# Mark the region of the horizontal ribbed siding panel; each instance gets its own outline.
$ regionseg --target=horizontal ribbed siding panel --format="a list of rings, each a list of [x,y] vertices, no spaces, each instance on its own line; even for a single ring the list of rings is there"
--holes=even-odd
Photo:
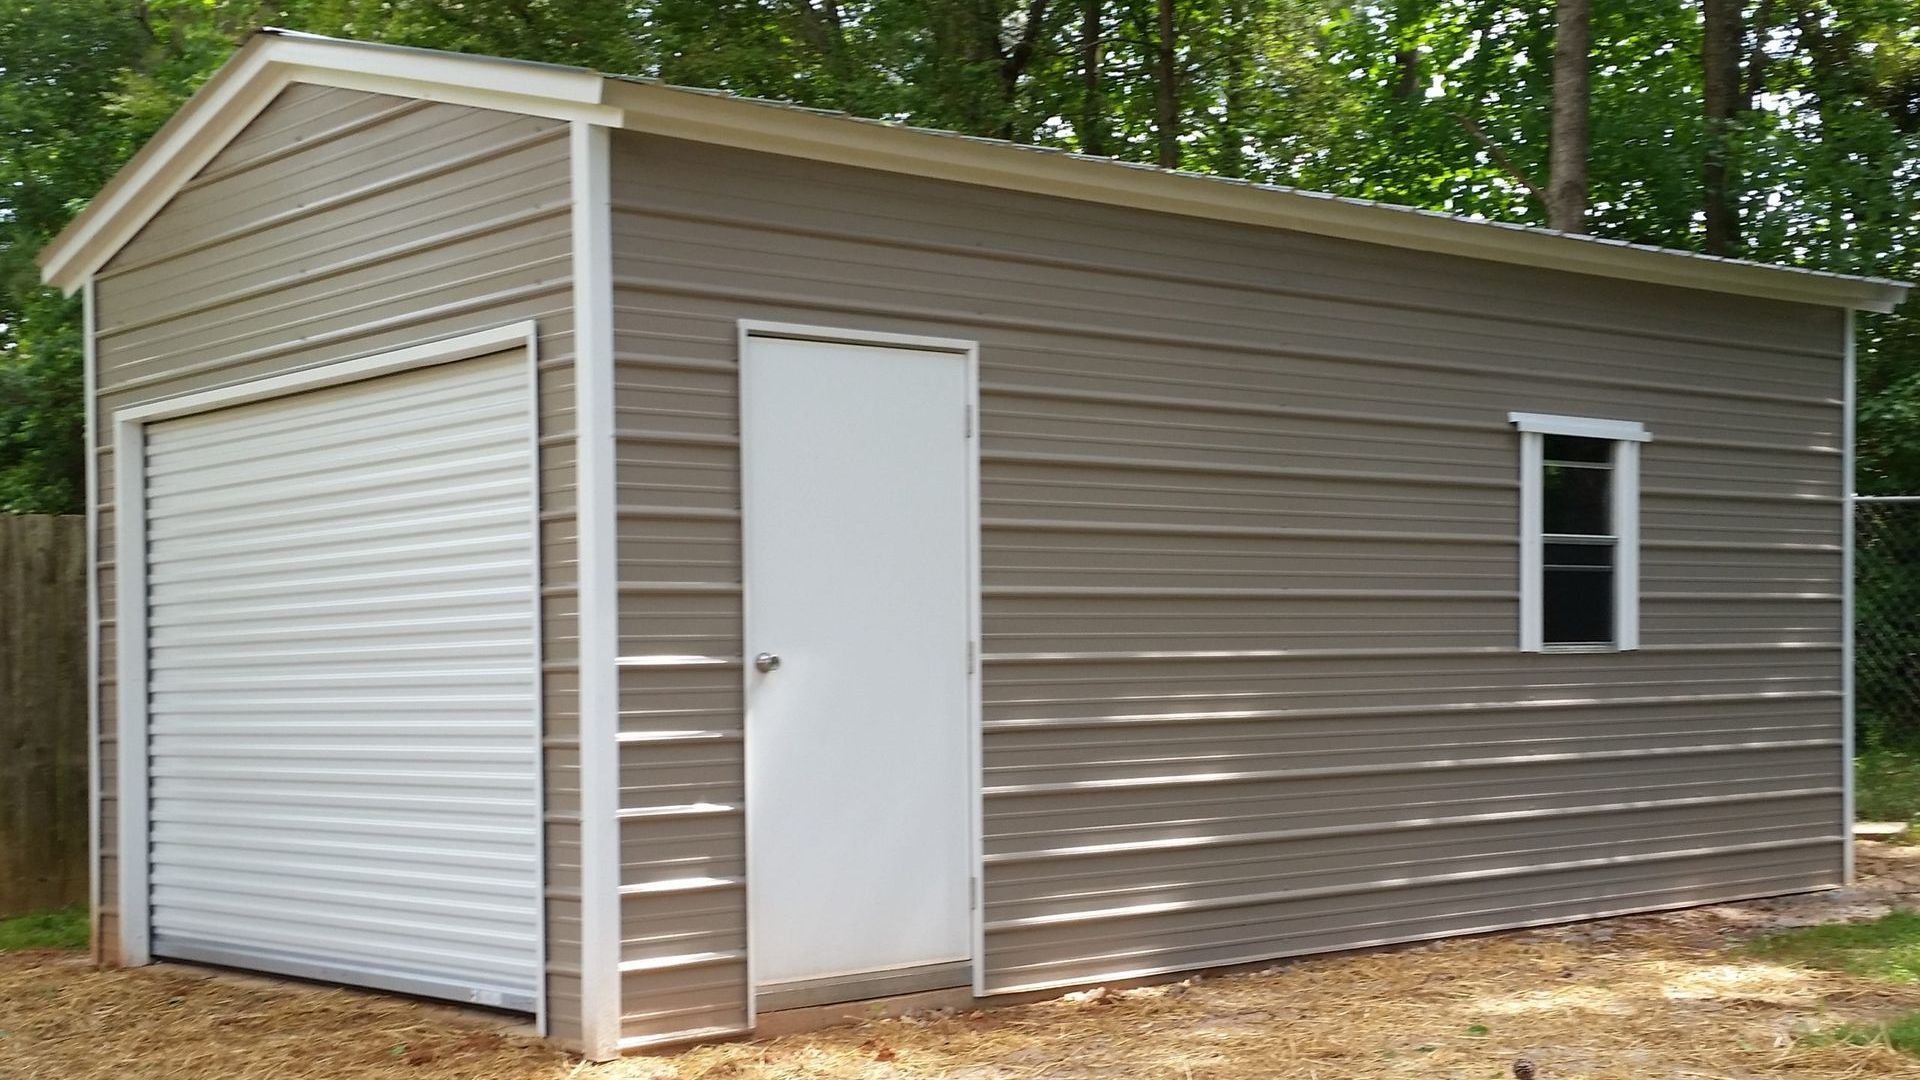
[[[991,969],[997,989],[1007,992],[1257,961],[1272,958],[1819,888],[1834,883],[1833,835],[1809,841],[1747,847],[1719,843],[1710,848],[1672,850],[1661,859],[1606,859],[1537,865],[1533,881],[1486,875],[1458,880],[1383,881],[1371,890],[1269,898],[1251,896],[1236,908],[1147,912],[1127,925],[1011,927],[988,924],[1002,951]]]
[[[664,806],[696,789],[723,804],[737,788],[739,554],[735,320],[746,317],[981,341],[987,985],[996,991],[1055,985],[1834,884],[1840,872],[1840,315],[983,190],[629,135],[615,140],[616,317],[622,361],[621,523],[626,649],[647,667],[622,716],[632,731],[697,731],[719,740],[694,753],[647,741],[634,805]],[[1644,652],[1530,657],[1517,653],[1517,458],[1508,410],[1639,419],[1655,433],[1643,453]],[[712,876],[669,912],[629,910],[629,948],[725,954],[733,806],[700,821]],[[706,960],[698,994],[717,993],[732,961]],[[652,943],[645,929],[656,921],[695,936]],[[719,997],[681,1023],[733,1017]]]
[[[153,950],[157,955],[225,961],[532,1011],[541,979],[539,827],[531,421],[525,355],[514,352],[148,425],[145,474],[149,602],[149,752]]]
[[[739,1029],[747,1023],[746,934],[739,520],[736,385],[732,366],[664,362],[636,352],[630,334],[616,333],[616,461],[621,658],[620,744],[623,1034],[625,1046],[636,1047]]]
[[[97,281],[100,414],[160,397],[309,367],[526,319],[539,324],[540,502],[548,514],[573,503],[569,179],[564,123],[296,83],[229,144],[102,272]],[[547,986],[550,1029],[565,1041],[578,1032],[578,821],[549,809],[546,842],[551,971]],[[103,824],[115,821],[113,505],[111,445],[100,447],[100,565],[102,601]],[[567,674],[549,672],[544,690],[546,738],[568,742],[577,730],[575,687]],[[542,576],[550,591],[574,581],[572,546],[548,525],[541,533]],[[547,762],[544,782],[550,801],[577,806],[573,767]],[[309,562],[312,585],[351,598],[350,565]],[[570,621],[548,618],[541,627],[547,655],[574,653]],[[108,906],[117,898],[118,837],[110,830],[104,838],[101,871]],[[233,641],[177,639],[156,626],[161,649],[229,651]],[[263,640],[232,656],[267,667],[281,661],[277,645]],[[248,571],[269,573],[287,557],[312,553],[245,554]],[[459,557],[478,567],[498,555],[475,535]],[[219,604],[249,604],[244,579],[225,585]],[[117,912],[108,910],[104,924],[109,960],[117,946]],[[247,517],[247,507],[219,508],[234,522]],[[357,615],[343,605],[335,621],[346,627]],[[460,529],[448,528],[440,538],[461,544]],[[497,633],[476,621],[469,628],[475,635]],[[312,450],[318,465],[333,443]]]
[[[615,424],[621,655],[621,837],[623,897],[623,1044],[632,1048],[740,1030],[747,1022],[746,923],[737,382],[733,353],[692,357],[655,348],[656,335],[672,329],[650,321],[647,335],[634,334],[624,295],[616,293]],[[614,196],[646,180],[622,169],[616,137]]]

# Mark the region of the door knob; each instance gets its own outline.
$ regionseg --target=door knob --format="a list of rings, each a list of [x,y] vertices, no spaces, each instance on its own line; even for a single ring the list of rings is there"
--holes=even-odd
[[[754,665],[757,670],[763,673],[767,673],[777,670],[781,664],[781,658],[775,654],[763,652],[756,655],[754,659]]]

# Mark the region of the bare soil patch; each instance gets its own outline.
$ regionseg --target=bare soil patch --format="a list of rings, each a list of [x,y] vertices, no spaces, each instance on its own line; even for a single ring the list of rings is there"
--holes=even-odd
[[[1525,931],[1281,964],[1265,971],[1117,992],[1091,991],[1024,1006],[886,1020],[769,1041],[731,1043],[591,1067],[485,1017],[370,994],[213,975],[177,966],[101,973],[70,953],[43,952],[0,955],[0,1078],[30,1080],[241,1078],[581,1080],[823,1078],[1011,1080],[1124,1077],[1214,1080],[1291,1077],[1494,1080],[1524,1057],[1535,1064],[1539,1080],[1669,1077],[1822,1079],[1920,1076],[1920,1061],[1880,1046],[1824,1044],[1796,1036],[1845,1024],[1871,1024],[1920,1009],[1920,988],[1771,962],[1739,952],[1739,943],[1778,928],[1874,918],[1896,908],[1920,909],[1920,848],[1861,842],[1859,885],[1826,893]]]

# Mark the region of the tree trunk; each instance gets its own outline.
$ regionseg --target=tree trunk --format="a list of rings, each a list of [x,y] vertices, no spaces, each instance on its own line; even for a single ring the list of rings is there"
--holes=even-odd
[[[837,107],[854,109],[858,106],[851,100],[852,72],[842,17],[837,0],[825,0],[817,5],[811,0],[800,0],[796,10],[799,35],[822,58],[825,68],[834,84],[832,102]]]
[[[1020,34],[1011,47],[1000,52],[999,72],[1001,88],[1001,106],[1003,118],[1000,137],[1013,141],[1025,142],[1029,133],[1018,122],[1021,81],[1035,55],[1040,36],[1046,25],[1050,0],[1029,0]],[[1001,49],[998,24],[996,19],[985,24],[993,35],[991,43],[996,50]]]
[[[1106,98],[1104,84],[1104,0],[1083,0],[1080,39],[1082,90],[1079,136],[1080,150],[1086,154],[1104,156],[1108,154],[1106,134]]]
[[[1548,193],[1549,226],[1569,233],[1584,233],[1588,193],[1590,82],[1590,0],[1556,0],[1556,17],[1553,80],[1553,104]]]
[[[1158,27],[1155,59],[1156,163],[1164,167],[1175,168],[1180,164],[1179,123],[1179,90],[1176,57],[1174,0],[1155,0]]]
[[[1742,30],[1740,0],[1703,0],[1703,96],[1706,142],[1701,176],[1705,225],[1704,249],[1710,254],[1728,256],[1736,254],[1740,246],[1740,222],[1731,161],[1731,145],[1736,119],[1742,110],[1741,64]]]

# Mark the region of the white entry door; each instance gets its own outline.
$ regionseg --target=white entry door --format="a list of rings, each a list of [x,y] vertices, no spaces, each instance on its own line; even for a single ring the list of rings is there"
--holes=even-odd
[[[975,590],[969,360],[966,353],[751,336],[742,359],[742,398],[747,684],[747,802],[752,965],[761,990],[964,962],[971,957],[973,777],[970,648]]]

